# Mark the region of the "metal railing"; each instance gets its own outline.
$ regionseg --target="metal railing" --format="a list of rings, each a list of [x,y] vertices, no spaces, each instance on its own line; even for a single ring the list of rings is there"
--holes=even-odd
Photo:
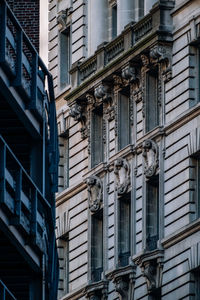
[[[0,280],[0,300],[17,300],[14,296],[9,290],[4,283]]]

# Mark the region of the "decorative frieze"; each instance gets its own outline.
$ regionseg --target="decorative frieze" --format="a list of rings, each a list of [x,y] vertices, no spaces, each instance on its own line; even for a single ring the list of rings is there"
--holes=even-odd
[[[88,202],[89,208],[91,212],[95,212],[99,210],[101,207],[103,199],[103,187],[102,182],[100,178],[94,175],[93,175],[89,177],[88,177],[86,181],[88,194]]]
[[[128,161],[125,159],[120,157],[116,159],[116,160],[114,163],[114,172],[116,181],[115,182],[115,188],[118,194],[118,195],[122,195],[127,192],[130,185],[130,167]]]
[[[159,151],[158,150],[158,145],[152,140],[148,139],[144,141],[142,146],[143,150],[144,166],[144,176],[145,174],[146,178],[149,178],[156,174],[157,169],[159,164],[158,155]]]

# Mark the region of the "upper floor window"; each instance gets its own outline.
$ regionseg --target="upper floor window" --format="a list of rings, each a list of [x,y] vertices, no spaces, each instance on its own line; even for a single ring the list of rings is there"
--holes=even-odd
[[[64,31],[60,32],[60,87],[61,89],[68,85],[70,82],[70,77],[69,72],[71,65],[71,28],[69,25]]]
[[[157,248],[157,242],[159,238],[159,175],[154,175],[146,184],[146,248],[151,251]]]
[[[130,192],[119,198],[119,213],[118,236],[119,234],[118,243],[118,247],[119,251],[118,256],[118,263],[120,267],[125,266],[129,264],[129,258],[131,254],[130,252],[131,234],[131,230],[130,226],[131,222],[131,196]]]
[[[111,29],[112,33],[112,39],[116,37],[117,35],[117,4],[115,3],[112,7],[112,12],[111,17],[112,21],[112,25]]]
[[[151,71],[146,74],[146,132],[147,132],[159,125],[159,115],[158,96],[158,71],[156,70],[152,71]]]
[[[103,107],[101,104],[101,106],[92,111],[92,115],[91,134],[91,167],[93,167],[103,161],[103,156],[104,158],[103,151]]]
[[[97,213],[92,215],[91,218],[91,279],[93,282],[100,281],[101,279],[101,274],[103,270],[103,212],[102,210]]]
[[[130,103],[130,92],[128,91],[124,91],[119,93],[118,108],[119,123],[118,126],[118,150],[122,149],[130,143],[130,119],[129,115]]]

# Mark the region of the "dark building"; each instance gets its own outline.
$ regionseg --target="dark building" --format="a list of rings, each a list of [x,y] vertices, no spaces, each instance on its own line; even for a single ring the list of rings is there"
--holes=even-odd
[[[56,117],[52,78],[39,56],[37,52],[39,26],[36,32],[36,39],[31,35],[34,46],[25,32],[29,33],[26,26],[24,31],[6,1],[0,0],[0,299],[8,300],[15,299],[22,300],[57,299],[58,263],[54,229],[55,217],[55,200],[54,195],[57,188],[57,175],[58,153]],[[24,1],[22,11],[24,15],[22,24],[26,24],[26,11],[29,18],[32,11],[32,5],[29,11],[29,5],[39,1]],[[20,17],[19,3],[23,1],[8,1]],[[32,13],[32,23],[38,24],[39,2],[36,14]]]

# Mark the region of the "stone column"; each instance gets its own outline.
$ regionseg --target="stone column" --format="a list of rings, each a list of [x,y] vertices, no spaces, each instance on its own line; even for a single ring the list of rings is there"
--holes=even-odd
[[[108,31],[108,23],[107,25],[108,19],[107,15],[108,13],[107,4],[107,0],[91,0],[89,1],[88,2],[88,56],[93,55],[96,50],[98,45],[99,45],[105,41],[107,41]]]
[[[132,21],[134,21],[134,11],[135,7],[134,2],[133,0],[118,0],[117,3],[117,34],[119,35],[123,30],[126,25]]]
[[[145,15],[148,14],[152,7],[158,0],[145,0],[144,3],[144,11]]]

